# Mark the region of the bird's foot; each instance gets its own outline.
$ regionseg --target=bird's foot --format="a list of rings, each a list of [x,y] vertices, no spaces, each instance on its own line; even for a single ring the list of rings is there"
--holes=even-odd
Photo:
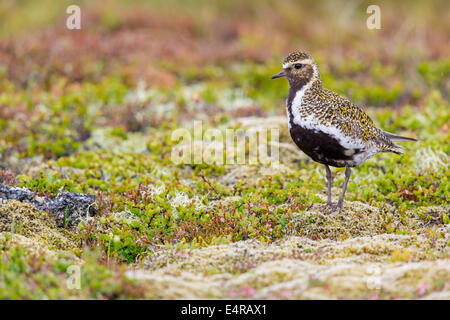
[[[334,210],[339,209],[338,213],[341,213],[343,208],[343,201],[341,201],[341,198],[335,206],[334,205]]]
[[[322,213],[327,215],[332,213],[339,209],[338,213],[341,213],[343,208],[343,202],[339,201],[338,202],[336,205],[334,205],[331,203],[327,203],[325,206],[321,207],[321,211]]]
[[[327,202],[323,207],[322,205],[319,209],[321,213],[322,212],[324,214],[328,214],[332,212],[333,211],[328,212],[329,208],[333,208],[334,207],[332,203],[331,202]]]

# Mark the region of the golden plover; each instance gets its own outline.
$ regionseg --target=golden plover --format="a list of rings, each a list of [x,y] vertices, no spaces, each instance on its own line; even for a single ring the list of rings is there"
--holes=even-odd
[[[290,87],[286,105],[290,135],[298,147],[306,154],[315,161],[325,165],[328,191],[328,200],[324,210],[330,207],[332,212],[338,208],[342,212],[344,198],[351,172],[350,168],[358,166],[379,152],[392,152],[401,154],[402,147],[392,141],[417,141],[414,139],[395,135],[377,128],[369,117],[356,105],[347,99],[327,89],[323,88],[318,67],[313,58],[307,52],[297,51],[288,55],[283,62],[283,70],[271,78],[284,77],[288,80]],[[331,197],[331,189],[333,177],[329,166],[338,167],[345,167],[345,180],[342,190],[341,196],[336,205],[332,206]]]

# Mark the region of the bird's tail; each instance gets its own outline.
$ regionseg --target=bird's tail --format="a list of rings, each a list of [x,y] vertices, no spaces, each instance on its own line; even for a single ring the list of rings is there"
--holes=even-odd
[[[416,139],[407,137],[396,135],[393,134],[385,131],[382,132],[386,135],[386,137],[393,141],[419,141]]]
[[[391,133],[384,131],[383,132],[383,133],[388,140],[388,142],[384,140],[384,146],[385,147],[381,148],[381,152],[393,152],[399,154],[403,154],[402,148],[403,149],[405,148],[404,147],[395,143],[395,142],[392,141],[417,141],[417,139],[406,137],[395,135]]]

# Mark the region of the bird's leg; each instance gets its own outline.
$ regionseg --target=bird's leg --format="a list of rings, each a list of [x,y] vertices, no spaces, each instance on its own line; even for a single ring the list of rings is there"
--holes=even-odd
[[[327,203],[322,209],[322,210],[326,210],[327,208],[332,206],[331,196],[331,192],[333,177],[330,169],[328,165],[325,165],[327,182],[328,195],[328,199]]]
[[[339,212],[341,212],[343,208],[343,206],[344,198],[348,183],[351,174],[351,170],[350,167],[346,167],[345,174],[345,179],[343,187],[341,196],[336,205],[332,206],[332,208],[328,213],[334,212],[337,208],[339,208]]]
[[[343,187],[341,196],[339,200],[338,199],[337,207],[339,208],[339,212],[341,212],[343,208],[344,199],[347,187],[351,173],[351,171],[350,167],[346,167],[345,174],[345,179]]]

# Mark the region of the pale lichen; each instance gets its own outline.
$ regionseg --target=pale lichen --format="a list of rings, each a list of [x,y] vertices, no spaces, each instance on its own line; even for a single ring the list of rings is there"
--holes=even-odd
[[[418,297],[426,298],[428,293],[432,299],[438,292],[440,297],[450,297],[450,291],[443,285],[450,282],[450,250],[444,239],[434,242],[422,235],[407,236],[388,234],[375,236],[364,236],[337,242],[329,239],[314,241],[304,237],[292,237],[269,244],[253,240],[241,241],[235,243],[179,252],[163,248],[155,250],[145,265],[146,269],[129,271],[128,276],[146,284],[148,297],[167,298],[225,298],[236,297],[264,299],[277,298],[369,298],[374,295],[378,298],[404,298],[416,295],[418,289],[424,283],[430,284],[430,290]],[[391,259],[399,250],[408,250],[410,254],[408,261],[398,261]]]

